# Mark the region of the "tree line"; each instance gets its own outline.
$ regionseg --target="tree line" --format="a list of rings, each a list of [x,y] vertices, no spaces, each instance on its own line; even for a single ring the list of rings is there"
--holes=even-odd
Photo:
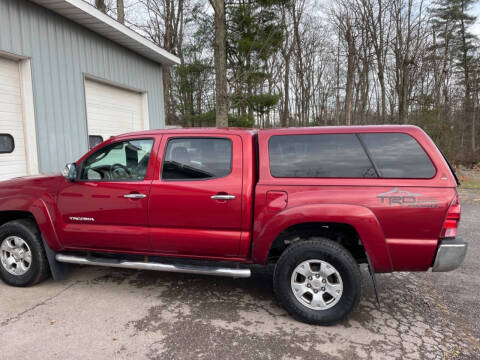
[[[425,129],[450,159],[457,163],[472,164],[480,161],[478,116],[480,67],[480,41],[470,30],[476,18],[470,14],[474,0],[222,0],[91,0],[98,8],[132,28],[181,59],[181,65],[163,68],[164,98],[167,125],[194,126],[218,126],[267,127],[390,124],[416,124]]]

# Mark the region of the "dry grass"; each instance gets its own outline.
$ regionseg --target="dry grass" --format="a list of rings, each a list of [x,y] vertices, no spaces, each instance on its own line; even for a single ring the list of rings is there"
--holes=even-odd
[[[480,172],[475,170],[462,170],[457,172],[457,174],[461,183],[460,189],[465,189],[480,190]]]
[[[476,189],[480,190],[480,180],[476,179],[470,179],[466,180],[459,180],[461,181],[461,185],[460,188],[463,189]]]

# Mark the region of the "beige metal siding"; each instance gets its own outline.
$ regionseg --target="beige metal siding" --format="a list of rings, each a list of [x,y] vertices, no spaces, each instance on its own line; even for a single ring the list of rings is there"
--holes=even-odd
[[[14,138],[15,146],[13,153],[0,153],[0,180],[5,180],[13,177],[22,176],[27,174],[27,167],[22,110],[22,103],[19,66],[18,62],[6,59],[0,57],[0,134],[9,134]]]

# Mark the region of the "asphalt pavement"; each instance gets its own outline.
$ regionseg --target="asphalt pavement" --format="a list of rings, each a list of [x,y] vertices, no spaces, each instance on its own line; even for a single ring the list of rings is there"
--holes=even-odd
[[[251,279],[237,279],[92,267],[74,267],[68,279],[58,282],[49,280],[30,288],[12,288],[0,282],[0,358],[31,359],[273,359],[480,359],[480,193],[466,192],[462,193],[462,219],[459,234],[469,241],[469,251],[464,265],[458,270],[448,273],[399,273],[378,275],[381,303],[377,306],[367,270],[363,268],[363,293],[361,303],[349,319],[340,324],[328,327],[311,326],[292,320],[278,304],[274,296],[271,283],[272,269],[255,269]]]

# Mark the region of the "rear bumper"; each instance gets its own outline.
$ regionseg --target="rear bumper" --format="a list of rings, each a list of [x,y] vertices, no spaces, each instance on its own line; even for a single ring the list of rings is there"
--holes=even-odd
[[[444,272],[451,271],[459,267],[463,262],[466,255],[467,251],[468,244],[463,239],[459,238],[453,239],[442,239],[438,246],[436,255],[434,263],[432,269],[433,272]]]

